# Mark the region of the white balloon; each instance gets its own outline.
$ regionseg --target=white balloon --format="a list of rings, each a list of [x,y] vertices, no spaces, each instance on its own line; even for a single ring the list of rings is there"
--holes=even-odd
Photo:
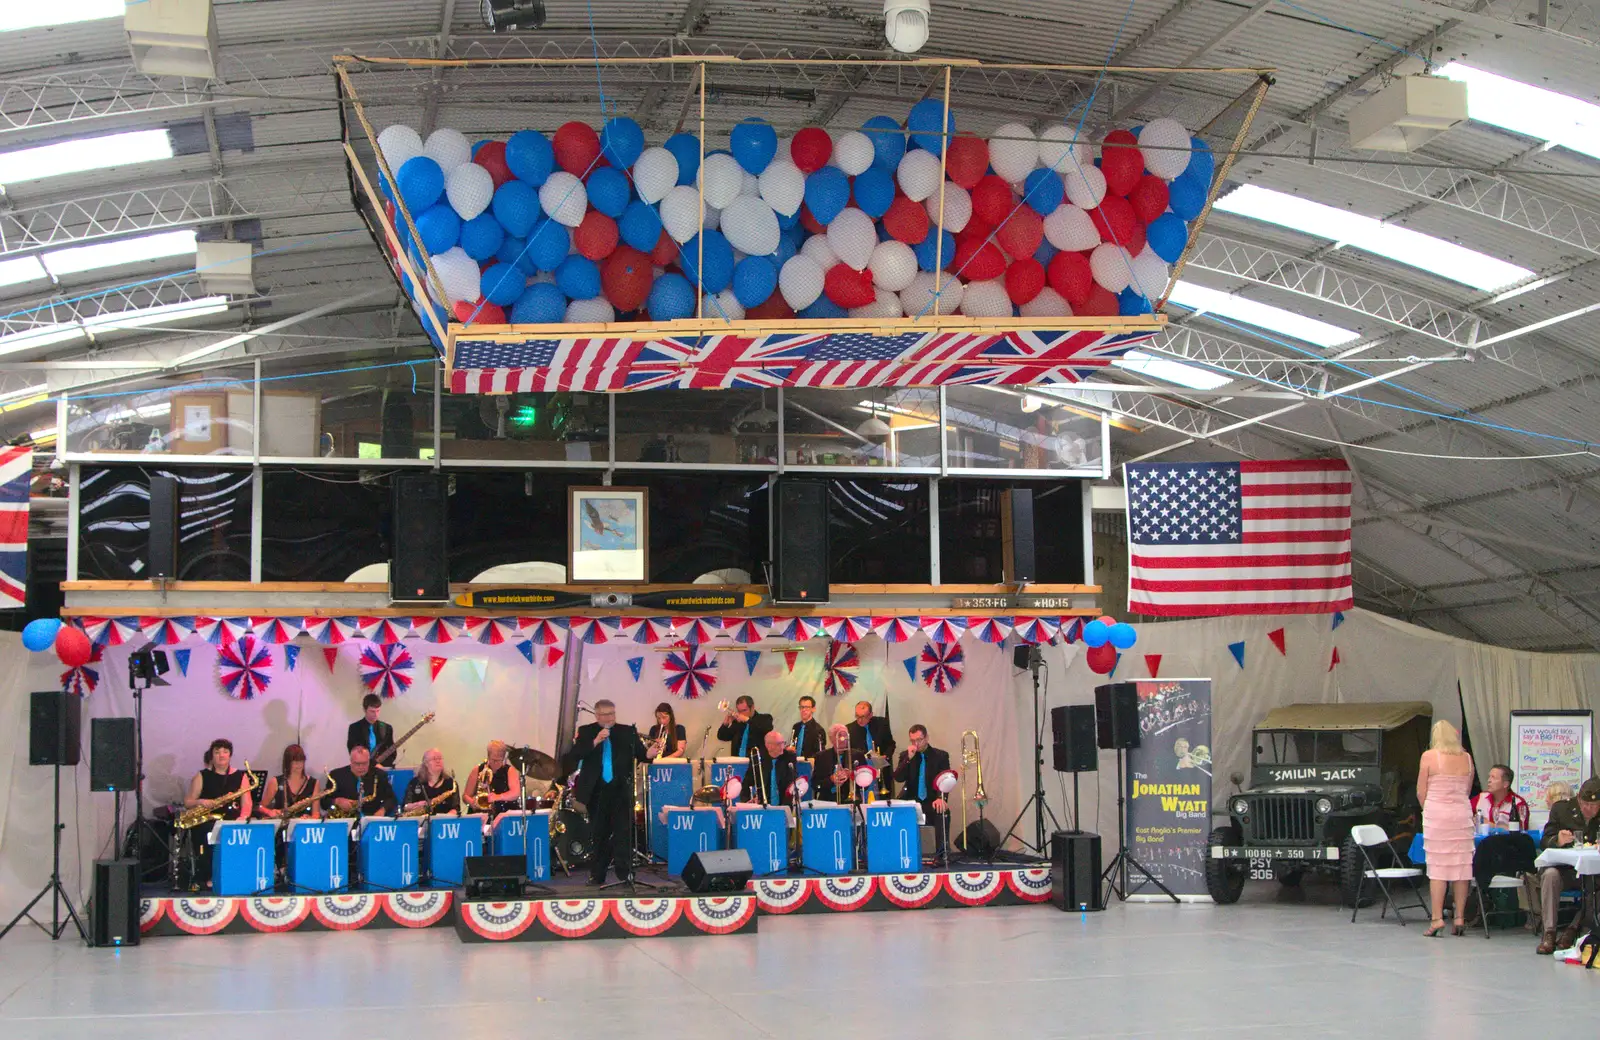
[[[1119,293],[1129,286],[1132,277],[1131,260],[1126,250],[1112,243],[1103,243],[1091,253],[1090,260],[1091,272],[1096,282],[1104,288],[1113,293]]]
[[[1069,202],[1085,210],[1096,208],[1104,198],[1107,192],[1106,180],[1100,168],[1087,164],[1074,169],[1063,171],[1066,197]]]
[[[862,271],[867,267],[877,241],[876,230],[872,219],[859,209],[852,207],[844,209],[829,225],[826,232],[828,244],[840,261],[856,271]]]
[[[1013,313],[1012,306],[1009,296],[1001,279],[995,279],[986,281],[974,282],[966,287],[961,303],[961,312],[967,316],[989,318],[1011,317]]]
[[[1130,284],[1142,295],[1154,302],[1166,288],[1170,273],[1168,265],[1146,245],[1139,254],[1133,257],[1130,264],[1131,278]]]
[[[660,203],[660,214],[664,228],[672,239],[681,245],[696,235],[699,229],[700,195],[696,188],[684,185],[671,188]]]
[[[720,228],[734,249],[755,256],[767,256],[777,251],[781,234],[778,219],[772,208],[759,197],[740,195],[720,215]]]
[[[706,207],[721,209],[739,195],[743,186],[744,171],[730,154],[718,153],[706,156],[700,170],[699,183],[703,186]]]
[[[423,153],[436,161],[443,172],[447,175],[457,167],[471,161],[471,145],[463,134],[451,128],[439,128],[429,135],[423,148]]]
[[[952,182],[948,182],[943,186],[944,229],[953,233],[958,233],[964,229],[970,221],[972,214],[971,198],[967,190]],[[924,202],[932,224],[937,225],[939,221],[939,194],[937,191]]]
[[[458,246],[440,254],[432,255],[430,261],[446,296],[446,303],[450,305],[462,301],[475,303],[481,296],[480,265]],[[433,279],[429,279],[431,292]]]
[[[587,195],[585,185],[575,175],[562,171],[556,171],[549,176],[539,190],[539,197],[542,210],[555,222],[570,228],[575,228],[581,223],[587,209]]]
[[[568,323],[603,323],[615,321],[615,311],[611,303],[603,297],[596,297],[591,299],[569,301],[564,320]]]
[[[1072,311],[1067,301],[1051,287],[1045,286],[1033,299],[1019,307],[1021,317],[1066,317],[1072,315]]]
[[[988,152],[991,166],[996,174],[1009,182],[1022,181],[1032,169],[1038,165],[1040,150],[1038,142],[1030,128],[1021,123],[1011,122],[1000,126],[990,138]]]
[[[663,147],[656,146],[645,149],[636,161],[633,170],[633,180],[640,199],[648,204],[660,202],[677,183],[679,168],[675,155]]]
[[[813,303],[823,293],[825,270],[817,261],[802,253],[792,257],[784,263],[779,273],[779,291],[792,309],[799,311]]]
[[[958,312],[963,298],[964,288],[962,283],[947,273],[941,277],[938,287],[937,310],[935,306],[935,273],[919,271],[913,277],[908,287],[899,294],[904,314],[913,318],[931,314],[950,315]]]
[[[407,160],[423,153],[423,142],[418,132],[409,126],[402,124],[394,124],[381,131],[378,136],[378,146],[389,169],[397,175],[399,169]]]
[[[1060,251],[1086,251],[1094,248],[1101,242],[1101,237],[1090,216],[1082,209],[1070,203],[1064,203],[1043,219],[1043,229],[1047,240]]]
[[[804,240],[800,248],[800,254],[809,257],[824,271],[828,270],[839,262],[839,258],[829,244],[825,234],[817,234],[810,236]]]
[[[897,181],[904,194],[915,203],[937,197],[940,180],[942,174],[940,159],[932,153],[919,149],[913,149],[905,153],[897,167]]]
[[[730,288],[715,295],[704,294],[702,298],[703,316],[709,319],[724,321],[742,321],[745,317],[745,311]]]
[[[916,257],[910,246],[892,239],[880,242],[874,247],[869,263],[875,286],[892,293],[897,293],[907,288],[918,269]]]
[[[470,220],[479,215],[487,208],[492,200],[494,189],[493,179],[488,169],[470,162],[458,166],[446,175],[445,192],[451,206],[462,220]]]
[[[879,286],[874,286],[875,299],[873,303],[849,309],[848,313],[851,318],[897,318],[904,315],[898,295]]]
[[[1079,168],[1092,166],[1093,152],[1087,141],[1080,140],[1075,129],[1064,124],[1056,124],[1048,128],[1040,135],[1039,150],[1039,164],[1063,174]]]
[[[742,171],[742,176],[740,196],[759,197],[760,192],[758,176],[748,171]]]
[[[804,174],[788,159],[781,156],[787,156],[787,151],[781,151],[779,158],[775,158],[758,177],[760,196],[776,213],[786,217],[795,214],[802,204],[804,196]]]
[[[848,175],[855,176],[866,171],[873,163],[875,156],[875,149],[869,137],[859,131],[851,131],[835,139],[832,155],[832,162]]]
[[[1141,129],[1139,137],[1140,150],[1147,170],[1169,182],[1182,174],[1188,166],[1191,156],[1190,136],[1183,124],[1170,117],[1160,117],[1151,121]]]

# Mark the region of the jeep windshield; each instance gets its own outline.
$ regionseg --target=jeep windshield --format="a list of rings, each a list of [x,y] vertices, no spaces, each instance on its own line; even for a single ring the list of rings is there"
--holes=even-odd
[[[1261,730],[1255,732],[1254,763],[1259,766],[1308,765],[1378,765],[1382,730],[1349,731]]]

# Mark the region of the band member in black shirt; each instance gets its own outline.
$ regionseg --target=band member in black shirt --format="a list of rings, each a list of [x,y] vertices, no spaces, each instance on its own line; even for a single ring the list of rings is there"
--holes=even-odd
[[[290,744],[283,750],[282,773],[267,780],[258,810],[260,816],[271,819],[282,818],[287,810],[303,800],[316,794],[320,782],[306,771],[306,751],[298,744]],[[295,811],[295,817],[307,816],[320,819],[318,800]]]
[[[751,764],[746,774],[741,801],[771,806],[793,805],[794,800],[789,790],[795,779],[797,755],[788,750],[783,735],[777,731],[769,731],[764,738],[764,747],[751,755]]]
[[[394,816],[396,812],[396,798],[387,776],[383,771],[374,769],[371,764],[371,756],[366,747],[358,745],[349,750],[349,765],[333,769],[329,774],[330,788],[323,797],[324,809],[355,810],[359,798],[360,804],[359,816]]]
[[[521,774],[508,760],[508,747],[503,741],[493,740],[487,746],[485,761],[479,764],[468,779],[464,794],[471,811],[482,811],[482,794],[487,793],[489,797],[488,813],[494,816],[516,806],[521,789]]]
[[[686,731],[684,726],[676,722],[675,712],[670,702],[662,702],[656,706],[655,713],[656,722],[649,731],[649,742],[663,744],[658,757],[681,758],[686,756]]]
[[[822,723],[814,719],[816,701],[810,696],[802,696],[799,700],[800,721],[792,727],[792,738],[788,747],[800,758],[814,760],[826,746],[826,730]]]
[[[460,804],[459,792],[454,777],[445,770],[442,752],[439,748],[430,748],[423,754],[421,766],[408,785],[402,800],[402,811],[414,811],[429,815],[453,815],[458,811]]]
[[[921,805],[925,821],[934,827],[937,848],[942,853],[944,846],[947,802],[934,785],[937,776],[950,768],[949,752],[930,746],[925,726],[918,724],[911,727],[908,733],[909,747],[902,754],[894,774],[895,781],[900,784],[902,797],[915,800]]]
[[[869,761],[876,757],[881,757],[887,766],[895,761],[896,744],[888,720],[874,717],[871,703],[864,700],[855,705],[855,721],[849,725],[850,743],[853,750],[865,753]],[[881,767],[878,785],[879,797],[893,798],[893,784],[886,767]]]
[[[394,731],[390,724],[379,719],[383,699],[377,694],[369,693],[363,699],[363,718],[350,724],[347,733],[347,749],[359,746],[367,748],[370,756],[375,759],[394,745]],[[386,765],[379,768],[390,768]]]
[[[192,778],[184,802],[185,809],[208,805],[245,787],[246,793],[223,809],[220,818],[224,820],[247,820],[251,817],[254,792],[249,790],[251,778],[246,772],[231,769],[232,743],[224,737],[212,741],[208,750],[207,767]],[[193,859],[192,887],[198,889],[197,881],[209,888],[211,878],[212,848],[207,838],[216,823],[208,822],[179,834],[191,843],[187,852]]]
[[[829,745],[820,752],[814,761],[811,799],[818,801],[852,804],[858,799],[851,775],[855,767],[864,763],[866,754],[850,749],[848,726],[837,724],[829,729]]]
[[[632,882],[633,874],[633,827],[635,763],[655,759],[655,749],[645,747],[634,726],[617,724],[614,702],[599,699],[593,706],[595,721],[580,728],[562,763],[569,774],[579,769],[575,790],[576,800],[588,808],[593,851],[589,876],[590,884],[603,885],[608,864],[613,868],[619,880]]]
[[[726,710],[726,702],[722,702],[725,712],[723,721],[717,732],[717,739],[729,741],[729,755],[739,757],[748,757],[752,749],[760,748],[765,733],[775,728],[771,714],[755,713],[753,698],[742,694],[736,700],[732,710]]]

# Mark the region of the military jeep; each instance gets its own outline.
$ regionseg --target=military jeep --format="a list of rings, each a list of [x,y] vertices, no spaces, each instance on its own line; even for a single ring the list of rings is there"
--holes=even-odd
[[[1254,729],[1250,784],[1226,800],[1230,822],[1211,831],[1205,873],[1208,891],[1218,905],[1237,902],[1246,880],[1273,880],[1288,886],[1298,885],[1308,871],[1322,871],[1337,877],[1345,905],[1353,905],[1364,864],[1349,831],[1357,825],[1375,823],[1384,827],[1396,849],[1409,838],[1418,815],[1415,792],[1420,754],[1427,748],[1433,707],[1425,702],[1296,704],[1273,709]]]

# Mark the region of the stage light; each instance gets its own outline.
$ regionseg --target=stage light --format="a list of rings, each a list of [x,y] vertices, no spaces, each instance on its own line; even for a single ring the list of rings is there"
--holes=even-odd
[[[930,10],[930,0],[884,0],[885,38],[894,50],[904,53],[915,53],[925,45],[929,36]]]
[[[482,0],[482,15],[485,26],[494,32],[513,30],[542,28],[546,18],[545,0]]]

